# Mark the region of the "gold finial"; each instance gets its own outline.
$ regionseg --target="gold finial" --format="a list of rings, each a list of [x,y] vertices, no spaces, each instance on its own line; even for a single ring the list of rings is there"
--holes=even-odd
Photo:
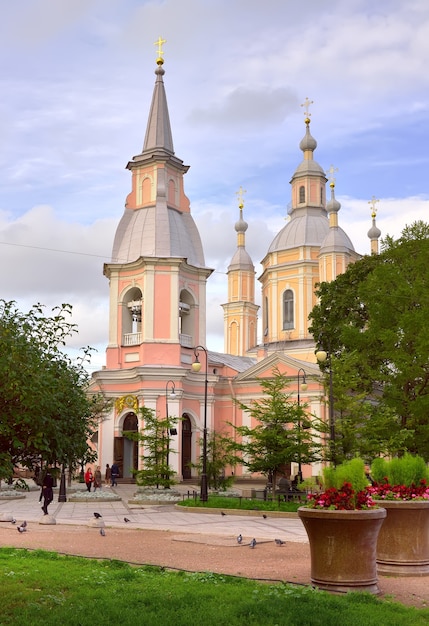
[[[162,56],[164,53],[162,49],[162,45],[166,43],[166,40],[163,40],[160,36],[156,42],[154,42],[154,46],[158,46],[158,51],[157,49],[158,57],[156,61],[157,65],[162,65],[164,62],[164,58],[163,60]]]
[[[243,209],[244,205],[244,203],[243,194],[247,193],[247,190],[243,189],[242,186],[240,186],[239,191],[236,192],[237,197],[238,195],[239,204],[239,206],[238,204],[240,210]]]
[[[329,168],[326,173],[330,182],[330,186],[331,188],[335,187],[336,177],[335,178],[335,173],[339,171],[338,168],[336,168],[331,164]]]
[[[376,203],[380,202],[380,200],[378,199],[373,195],[371,200],[367,203],[371,205],[371,217],[374,218],[376,217],[377,212]]]
[[[300,106],[304,107],[305,108],[304,112],[305,118],[305,123],[308,125],[310,122],[311,113],[309,111],[309,107],[315,102],[306,97],[305,101]]]

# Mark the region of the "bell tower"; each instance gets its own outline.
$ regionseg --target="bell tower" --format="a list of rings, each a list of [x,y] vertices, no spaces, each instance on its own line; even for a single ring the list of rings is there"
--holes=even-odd
[[[183,178],[189,168],[175,156],[163,78],[165,72],[162,46],[166,41],[159,38],[155,73],[156,79],[142,152],[133,157],[126,167],[131,173],[131,191],[127,197],[124,212],[117,229],[114,241],[111,261],[103,267],[110,284],[109,341],[106,353],[106,369],[119,369],[148,364],[156,365],[165,364],[178,366],[184,362],[183,354],[193,346],[206,343],[206,280],[213,270],[206,268],[200,236],[190,211],[190,203],[184,192]]]

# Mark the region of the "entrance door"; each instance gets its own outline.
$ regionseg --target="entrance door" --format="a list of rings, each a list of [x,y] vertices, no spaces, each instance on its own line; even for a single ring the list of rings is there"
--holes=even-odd
[[[192,448],[191,441],[192,435],[191,422],[189,417],[185,413],[182,418],[182,462],[181,467],[183,479],[191,479],[191,469],[190,465],[192,458],[191,452]]]

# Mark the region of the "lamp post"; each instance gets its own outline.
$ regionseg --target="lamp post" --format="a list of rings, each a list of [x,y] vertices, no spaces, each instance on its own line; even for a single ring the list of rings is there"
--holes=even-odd
[[[205,354],[206,365],[205,370],[205,379],[204,402],[204,411],[203,434],[203,459],[200,492],[200,501],[204,502],[208,502],[207,462],[207,400],[208,382],[207,378],[208,372],[208,353],[206,348],[199,345],[194,348],[195,361],[192,365],[192,370],[195,372],[199,372],[201,368],[201,364],[199,360],[199,351],[202,350]]]
[[[302,482],[303,477],[302,476],[301,451],[301,423],[300,394],[300,390],[306,391],[308,386],[306,382],[306,375],[305,371],[301,368],[299,368],[297,374],[297,399],[299,410],[298,432],[299,436],[299,445],[298,468],[298,476],[299,482]],[[302,383],[300,383],[300,374],[302,374]]]
[[[65,502],[67,501],[66,492],[65,469],[64,464],[64,462],[62,465],[60,483],[58,502]]]
[[[323,363],[328,362],[329,370],[329,420],[330,440],[331,456],[334,467],[336,464],[335,437],[334,401],[333,388],[333,375],[331,357],[331,353],[324,350],[318,350],[316,353],[316,358],[319,363]]]
[[[166,384],[165,390],[166,404],[165,410],[166,418],[167,437],[166,458],[167,473],[166,475],[167,481],[169,478],[169,463],[170,441],[170,434],[177,434],[176,429],[170,429],[169,419],[168,404],[168,389],[170,384],[171,390],[169,396],[172,400],[176,397],[175,390],[175,385],[174,381],[170,380]],[[166,487],[169,488],[169,485]]]

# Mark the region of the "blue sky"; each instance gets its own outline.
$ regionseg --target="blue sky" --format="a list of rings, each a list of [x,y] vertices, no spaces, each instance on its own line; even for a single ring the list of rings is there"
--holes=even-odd
[[[290,179],[302,156],[298,146],[305,130],[302,104],[307,96],[313,101],[311,131],[319,144],[314,157],[326,170],[332,163],[337,169],[336,194],[342,205],[338,220],[360,253],[369,252],[370,198],[379,198],[377,224],[384,234],[399,235],[403,227],[419,218],[427,221],[429,205],[429,104],[429,5],[427,0],[332,0],[328,3],[315,0],[117,0],[24,0],[0,4],[0,260],[2,267],[0,297],[16,300],[23,311],[36,301],[51,306],[70,301],[80,332],[73,345],[93,345],[99,350],[93,367],[103,365],[108,325],[108,283],[102,274],[102,263],[110,259],[114,233],[130,188],[130,173],[124,169],[129,159],[141,151],[155,78],[156,38],[164,37],[165,81],[176,155],[191,167],[185,178],[185,189],[204,243],[207,265],[216,269],[208,284],[208,348],[222,350],[223,314],[220,304],[226,301],[226,268],[236,248],[235,222],[238,217],[236,193],[241,184],[246,190],[244,216],[249,225],[245,243],[259,273],[259,263],[276,233],[284,224],[290,196]]]

